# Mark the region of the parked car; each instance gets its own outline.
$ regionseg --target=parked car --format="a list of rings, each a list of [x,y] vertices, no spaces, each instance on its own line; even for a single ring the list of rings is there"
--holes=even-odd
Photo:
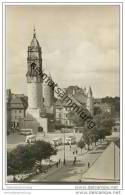
[[[20,132],[21,135],[32,135],[33,134],[33,130],[31,129],[21,129]]]

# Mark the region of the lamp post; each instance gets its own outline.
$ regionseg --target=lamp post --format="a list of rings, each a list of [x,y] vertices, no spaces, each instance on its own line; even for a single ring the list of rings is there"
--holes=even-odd
[[[64,159],[63,163],[65,166],[66,161],[65,163],[65,129],[63,129],[64,141]]]

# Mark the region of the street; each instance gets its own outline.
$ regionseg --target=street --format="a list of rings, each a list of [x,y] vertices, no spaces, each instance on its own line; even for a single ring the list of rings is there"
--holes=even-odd
[[[98,158],[102,153],[106,147],[108,143],[104,142],[102,143],[98,143],[98,144],[92,151],[86,152],[88,151],[83,151],[82,155],[79,149],[77,147],[78,153],[76,156],[77,160],[75,165],[73,165],[73,162],[74,156],[69,150],[68,145],[66,148],[66,163],[64,166],[62,160],[58,167],[58,168],[55,166],[49,169],[47,173],[35,175],[25,181],[26,182],[39,182],[37,183],[46,182],[78,182],[81,180],[82,176],[88,169],[88,161],[90,164],[90,168],[92,165]],[[58,158],[62,156],[61,160],[62,159],[63,161],[63,152],[59,151],[57,155],[55,156]],[[73,148],[74,150],[76,146],[75,145],[72,149],[73,152]]]

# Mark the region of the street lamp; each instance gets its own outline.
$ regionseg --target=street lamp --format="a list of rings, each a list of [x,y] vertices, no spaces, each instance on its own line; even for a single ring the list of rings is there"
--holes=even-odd
[[[63,163],[65,166],[66,161],[65,163],[65,129],[63,129],[64,141],[64,159]]]

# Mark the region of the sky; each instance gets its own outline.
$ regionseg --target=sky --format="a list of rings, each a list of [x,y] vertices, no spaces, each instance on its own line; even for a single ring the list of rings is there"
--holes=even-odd
[[[50,72],[54,81],[57,82],[61,89],[71,85],[77,85],[84,88],[85,85],[87,89],[90,85],[92,87],[93,95],[96,98],[108,96],[119,96],[119,18],[119,6],[114,5],[106,6],[93,6],[63,5],[59,6],[51,5],[36,5],[14,6],[6,6],[6,88],[11,89],[13,93],[22,93],[27,95],[27,83],[26,79],[27,65],[27,49],[31,42],[33,35],[33,28],[36,27],[36,36],[42,49],[43,68],[46,73]]]

